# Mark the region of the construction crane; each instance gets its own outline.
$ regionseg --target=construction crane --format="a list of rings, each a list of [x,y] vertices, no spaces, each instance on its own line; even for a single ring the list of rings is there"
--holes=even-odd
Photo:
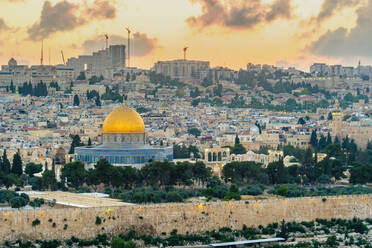
[[[186,45],[183,49],[184,55],[184,60],[186,60],[186,55],[188,48]]]
[[[42,39],[41,53],[40,61],[40,65],[43,65],[43,41]]]
[[[63,50],[61,50],[61,54],[63,62],[64,66],[65,64],[65,58],[64,57]]]
[[[129,27],[124,28],[127,30],[128,34],[128,51],[127,49],[128,53],[128,67],[130,67],[130,39],[131,29],[130,31]]]
[[[108,40],[109,38],[108,34],[104,34],[106,42],[106,51],[108,48]]]

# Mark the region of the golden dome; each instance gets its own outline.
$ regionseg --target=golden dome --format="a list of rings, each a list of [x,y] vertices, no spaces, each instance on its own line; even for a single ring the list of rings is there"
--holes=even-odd
[[[123,105],[114,109],[106,118],[103,124],[103,134],[108,134],[112,133],[116,134],[121,133],[145,133],[145,128],[143,120],[141,116],[133,109],[128,107],[123,103]]]

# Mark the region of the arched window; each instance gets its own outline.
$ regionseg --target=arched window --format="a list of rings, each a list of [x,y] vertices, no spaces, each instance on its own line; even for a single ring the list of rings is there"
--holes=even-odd
[[[213,161],[216,161],[217,159],[216,153],[214,151],[213,153]]]
[[[227,155],[225,151],[224,150],[223,155],[224,158],[228,156]]]
[[[210,152],[209,151],[207,157],[208,155],[208,161],[210,162],[212,160],[212,156]]]
[[[218,161],[221,161],[222,159],[222,157],[221,154],[222,156],[221,152],[218,152]]]

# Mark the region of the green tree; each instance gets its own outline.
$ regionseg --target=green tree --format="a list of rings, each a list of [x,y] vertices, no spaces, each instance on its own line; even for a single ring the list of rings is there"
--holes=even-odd
[[[328,115],[327,119],[329,120],[333,120],[332,112],[329,112]]]
[[[9,188],[10,187],[14,185],[19,185],[21,184],[21,180],[20,179],[17,175],[12,174],[8,174],[6,175],[2,178],[2,180],[4,185],[8,190]]]
[[[300,117],[298,120],[298,124],[303,125],[307,124],[306,123],[306,122],[303,117]]]
[[[23,174],[22,161],[21,157],[18,151],[13,157],[13,164],[11,169],[11,173],[12,173],[19,176]]]
[[[6,175],[10,173],[11,166],[10,162],[7,157],[6,150],[4,150],[1,162],[1,171]]]
[[[310,143],[315,150],[317,150],[318,146],[318,142],[316,130],[313,130],[311,134],[310,141]]]
[[[323,134],[322,134],[319,140],[318,145],[318,151],[322,151],[327,145],[327,141]]]
[[[49,191],[53,191],[57,189],[57,183],[56,176],[54,172],[55,171],[47,170],[43,172],[42,177],[42,185],[44,189],[48,189]]]
[[[326,139],[327,145],[331,145],[332,143],[332,138],[330,134],[330,132],[328,132],[327,137],[327,141]]]
[[[17,197],[15,197],[10,200],[10,206],[13,208],[18,208],[18,209],[27,205],[27,202],[23,197],[19,196]]]
[[[102,105],[99,97],[97,97],[95,101],[96,106],[100,107]]]
[[[197,128],[190,128],[189,130],[188,128],[188,133],[191,135],[195,136],[196,138],[201,135],[201,131]]]
[[[99,182],[100,182],[106,185],[115,184],[113,185],[118,186],[115,179],[117,179],[117,176],[121,176],[121,173],[115,169],[118,169],[116,168],[112,165],[105,159],[100,159],[95,166],[95,170],[97,171],[99,178]]]
[[[302,161],[302,169],[303,175],[311,181],[315,181],[315,162],[313,156],[313,152],[309,147],[305,152],[304,157]]]
[[[36,174],[42,171],[42,165],[40,164],[28,163],[25,168],[25,174],[26,174],[31,177],[33,177],[35,173]]]
[[[10,85],[9,90],[13,93],[15,93],[15,88],[13,82],[13,81],[12,79]]]
[[[132,241],[125,241],[119,237],[114,237],[111,242],[111,248],[135,248],[136,246],[134,242]]]
[[[74,96],[73,102],[73,106],[79,106],[80,104],[79,96],[76,94]]]
[[[74,154],[75,150],[75,148],[83,145],[83,144],[80,139],[80,136],[78,135],[72,135],[71,138],[72,138],[72,142],[70,147],[69,154]]]
[[[267,172],[269,177],[272,184],[276,184],[287,183],[288,180],[286,172],[282,158],[280,158],[279,161],[273,162],[268,164],[267,168]]]
[[[242,144],[236,144],[233,148],[232,146],[231,153],[234,154],[246,154],[247,152],[245,148]]]
[[[81,71],[77,78],[77,80],[86,80],[86,76],[84,71]]]
[[[236,134],[235,141],[235,145],[240,144],[240,140],[238,134]]]
[[[92,146],[92,142],[89,136],[88,142],[88,146]]]
[[[350,169],[350,183],[357,184],[362,184],[371,183],[372,181],[372,164],[368,164],[370,165],[362,165],[356,166]]]
[[[74,162],[65,164],[61,171],[61,178],[62,182],[66,182],[69,187],[78,188],[86,181],[87,172],[85,169],[84,164],[80,161],[76,161]]]

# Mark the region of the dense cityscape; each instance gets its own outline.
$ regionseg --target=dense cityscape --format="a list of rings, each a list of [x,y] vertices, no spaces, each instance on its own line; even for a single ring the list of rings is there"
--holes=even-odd
[[[6,247],[217,247],[256,246],[277,247],[371,247],[372,207],[372,67],[360,61],[354,66],[314,61],[304,70],[290,65],[284,66],[246,62],[239,70],[225,66],[211,66],[214,62],[204,58],[188,59],[192,46],[179,47],[180,58],[156,61],[149,70],[133,64],[132,46],[139,45],[133,30],[126,28],[128,40],[115,41],[115,34],[106,33],[97,39],[99,49],[67,58],[61,50],[59,64],[46,63],[44,41],[40,41],[40,61],[38,65],[20,62],[17,56],[10,57],[7,64],[0,66],[0,221],[0,245]],[[105,1],[98,1],[101,9],[106,8]]]

